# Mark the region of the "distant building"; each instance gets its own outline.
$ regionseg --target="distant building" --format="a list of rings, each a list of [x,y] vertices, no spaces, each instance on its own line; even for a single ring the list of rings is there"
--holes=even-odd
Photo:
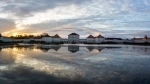
[[[105,38],[100,34],[96,37],[95,38],[95,43],[100,43],[104,42]]]
[[[46,36],[42,36],[42,41],[43,41],[47,43],[52,43],[52,37],[48,35],[44,35]]]
[[[52,42],[55,43],[61,43],[62,41],[61,37],[57,34],[52,37]]]
[[[41,36],[38,36],[33,38],[36,42],[42,42],[43,41]]]
[[[1,32],[0,35],[0,42],[26,42],[24,43],[33,42],[39,42],[54,43],[68,43],[70,44],[83,43],[95,44],[96,42],[96,44],[101,43],[150,43],[150,38],[146,37],[148,36],[146,35],[142,38],[134,38],[129,40],[129,39],[113,38],[107,38],[103,37],[100,33],[98,36],[94,37],[93,35],[89,35],[87,38],[81,39],[80,40],[80,35],[76,33],[72,33],[68,35],[68,40],[67,38],[65,39],[62,38],[57,34],[53,36],[49,36],[48,33],[44,33],[40,36],[33,36],[35,35],[28,36],[24,36],[20,35],[19,37],[5,37],[1,35]]]
[[[68,35],[68,43],[79,43],[80,39],[79,40],[79,35],[80,34],[72,33]]]
[[[3,37],[1,33],[0,34],[0,41],[5,42],[13,42],[14,39],[12,38],[7,37]]]
[[[63,44],[64,43],[68,43],[68,39],[62,39]]]
[[[147,42],[150,43],[150,38],[147,37],[147,35],[145,35],[144,38],[135,38],[135,37],[131,40],[134,40],[135,43],[143,43]]]
[[[90,35],[86,38],[87,42],[88,43],[95,43],[95,37],[91,35]]]
[[[80,39],[80,43],[86,43],[87,42],[86,39]]]
[[[119,38],[105,38],[104,42],[112,42],[119,43],[123,43],[125,41],[123,39]]]
[[[5,37],[0,37],[0,40],[3,42],[13,42],[15,40],[13,38]]]

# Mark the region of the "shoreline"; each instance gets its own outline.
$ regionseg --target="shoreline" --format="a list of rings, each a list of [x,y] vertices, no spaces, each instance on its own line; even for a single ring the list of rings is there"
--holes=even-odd
[[[26,45],[30,44],[28,45],[38,44],[51,45],[61,45],[61,44],[74,45],[82,44],[89,45],[110,45],[108,44],[112,45],[110,44],[117,45],[139,45],[146,46],[150,46],[150,43],[81,43],[75,44],[61,43],[17,43],[8,42],[4,43],[0,43],[0,45],[18,45],[22,44]]]

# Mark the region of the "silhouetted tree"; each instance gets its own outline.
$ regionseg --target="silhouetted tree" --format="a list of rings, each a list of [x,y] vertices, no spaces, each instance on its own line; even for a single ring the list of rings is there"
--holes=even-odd
[[[48,33],[44,33],[40,36],[42,37],[45,36],[49,36]]]
[[[0,32],[0,37],[2,37],[1,33]]]

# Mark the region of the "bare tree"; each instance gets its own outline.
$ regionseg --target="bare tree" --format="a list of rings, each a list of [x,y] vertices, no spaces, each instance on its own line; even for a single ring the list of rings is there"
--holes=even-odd
[[[2,34],[0,32],[0,37],[2,37]]]

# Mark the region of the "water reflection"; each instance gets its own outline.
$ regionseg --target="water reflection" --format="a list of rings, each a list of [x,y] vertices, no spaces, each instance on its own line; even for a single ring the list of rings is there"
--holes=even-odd
[[[43,51],[43,52],[47,52],[51,49],[53,49],[53,50],[57,51],[62,47],[60,46],[54,45],[56,46],[42,46],[36,47],[39,49]]]
[[[5,84],[34,84],[41,83],[48,84],[52,83],[59,84],[64,83],[64,84],[68,83],[75,84],[83,84],[87,83],[96,84],[102,83],[100,84],[149,84],[150,82],[150,68],[149,64],[150,56],[150,47],[144,46],[127,46],[129,45],[121,46],[123,45],[117,46],[108,46],[110,45],[97,46],[85,45],[87,46],[71,45],[37,45],[33,46],[27,45],[21,46],[23,45],[15,45],[11,46],[1,46],[0,59],[0,83]]]
[[[0,53],[2,50],[2,48],[0,48]]]
[[[73,45],[69,45],[68,47],[68,51],[72,52],[73,53],[77,52],[78,50],[79,52],[79,46]]]
[[[46,45],[40,46],[29,46],[25,45],[27,46],[23,45],[25,46],[20,45],[16,45],[14,46],[9,46],[5,47],[7,46],[4,47],[0,46],[2,47],[1,49],[0,47],[0,52],[2,49],[3,48],[9,48],[13,49],[15,51],[33,51],[34,49],[38,49],[44,52],[47,52],[51,50],[60,51],[58,50],[62,47],[64,48],[67,47],[68,49],[67,50],[73,53],[75,53],[79,51],[80,51],[80,47],[88,49],[91,53],[94,49],[100,52],[104,49],[107,48],[107,49],[112,48],[122,48],[120,47],[106,47],[92,46],[83,46],[73,45],[63,46],[54,45],[50,46]]]
[[[92,51],[94,48],[94,46],[87,46],[86,48],[90,51]]]

